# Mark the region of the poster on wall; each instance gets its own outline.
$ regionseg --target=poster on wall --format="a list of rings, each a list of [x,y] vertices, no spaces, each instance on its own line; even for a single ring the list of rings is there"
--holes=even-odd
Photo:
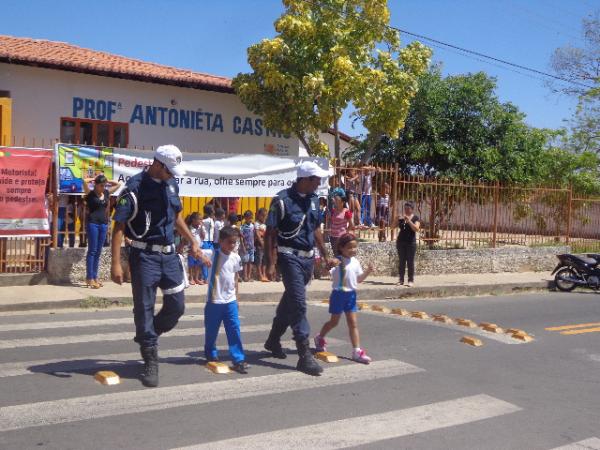
[[[113,153],[113,148],[103,147],[79,146],[57,144],[55,149],[58,172],[58,193],[67,194],[79,194],[84,192],[83,187],[83,180],[86,178],[92,178],[98,173],[104,173],[108,179],[113,179],[112,165]]]
[[[176,179],[179,185],[181,196],[198,197],[271,197],[281,190],[291,186],[296,179],[296,170],[303,160],[312,160],[328,171],[329,165],[327,159],[307,157],[279,157],[267,155],[209,154],[184,153],[183,158],[183,165],[187,175]],[[115,148],[95,147],[65,144],[57,144],[55,148],[58,162],[58,188],[60,193],[71,194],[79,194],[83,192],[83,180],[102,173],[110,180],[125,182],[151,164],[153,159],[153,151],[147,151]],[[325,196],[328,188],[326,179],[318,192]]]
[[[50,230],[46,197],[46,190],[53,154],[52,150],[0,147],[0,236],[27,236],[38,237],[49,236]]]

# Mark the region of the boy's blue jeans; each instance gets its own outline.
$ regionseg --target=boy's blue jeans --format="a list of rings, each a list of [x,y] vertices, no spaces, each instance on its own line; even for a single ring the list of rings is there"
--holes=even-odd
[[[234,364],[244,361],[245,357],[241,339],[240,325],[237,300],[226,304],[206,303],[204,312],[205,332],[205,344],[204,349],[205,353],[205,357],[209,360],[218,358],[218,353],[216,345],[216,341],[221,323],[223,322],[226,334],[231,358]]]

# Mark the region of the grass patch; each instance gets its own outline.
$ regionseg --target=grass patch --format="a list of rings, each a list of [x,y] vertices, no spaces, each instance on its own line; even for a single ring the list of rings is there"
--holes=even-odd
[[[134,303],[132,298],[124,299],[110,299],[102,297],[88,296],[80,302],[79,307],[83,309],[97,308],[101,309],[105,309],[111,307],[117,307],[130,306]]]
[[[570,245],[573,253],[596,253],[600,252],[600,240],[595,242],[571,242]]]

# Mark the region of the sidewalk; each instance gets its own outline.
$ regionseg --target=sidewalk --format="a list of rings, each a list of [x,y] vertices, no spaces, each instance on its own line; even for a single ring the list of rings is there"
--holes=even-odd
[[[523,273],[457,274],[425,275],[416,277],[416,286],[411,288],[395,286],[397,279],[393,277],[372,277],[358,287],[360,300],[381,300],[391,298],[436,298],[454,296],[496,295],[547,289],[552,279],[548,272],[527,272]],[[0,311],[11,311],[79,307],[82,302],[91,304],[95,301],[122,303],[131,303],[131,284],[117,285],[107,281],[103,288],[96,290],[81,286],[61,286],[47,285],[0,287]],[[279,301],[283,290],[283,283],[270,283],[253,282],[240,284],[239,301],[270,302]],[[315,280],[308,286],[308,300],[313,301],[322,301],[329,297],[332,283],[328,280]],[[206,286],[192,286],[186,290],[186,299],[188,303],[200,303],[205,301]],[[158,298],[162,297],[159,290]]]

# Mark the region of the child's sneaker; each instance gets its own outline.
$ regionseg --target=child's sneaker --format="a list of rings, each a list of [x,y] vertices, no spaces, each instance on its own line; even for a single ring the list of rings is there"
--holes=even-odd
[[[244,361],[242,361],[238,363],[233,365],[232,368],[235,371],[241,374],[247,374],[248,372],[248,364]]]
[[[353,361],[365,364],[369,364],[371,362],[371,358],[366,354],[365,350],[361,349],[357,350],[354,350],[352,355],[352,359]]]
[[[317,352],[325,352],[326,350],[326,340],[322,337],[320,335],[316,335],[314,338],[315,347]]]

